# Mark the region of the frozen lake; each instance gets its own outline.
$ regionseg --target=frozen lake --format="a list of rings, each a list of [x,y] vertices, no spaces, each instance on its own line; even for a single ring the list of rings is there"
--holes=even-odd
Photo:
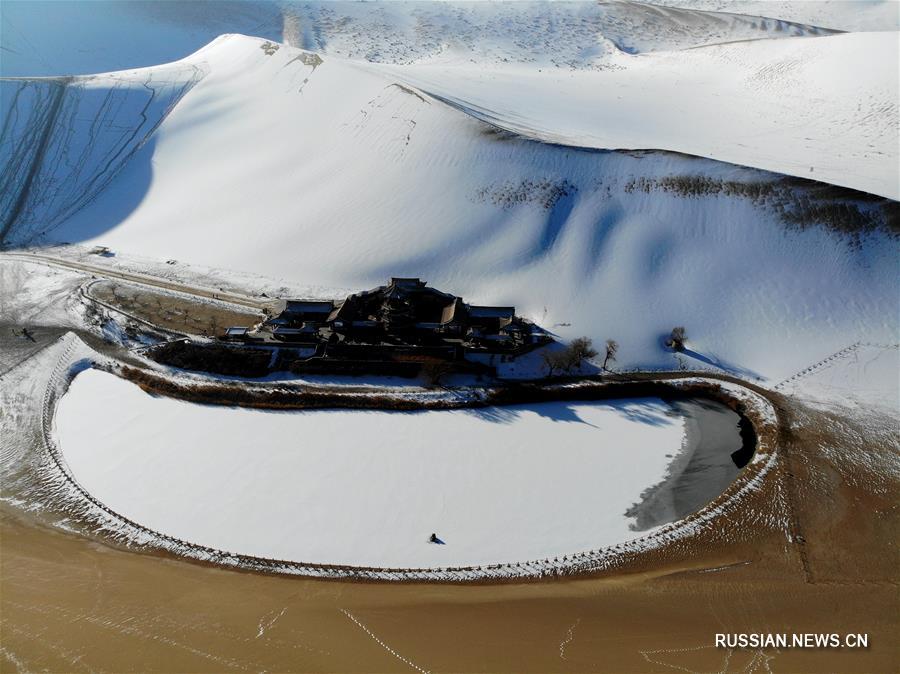
[[[671,497],[660,507],[660,491],[671,492],[669,483],[679,480],[692,450],[689,409],[651,398],[610,403],[562,402],[474,410],[403,412],[349,410],[277,412],[197,405],[148,395],[132,384],[107,373],[89,370],[79,375],[59,404],[56,420],[60,449],[79,483],[116,512],[156,531],[229,552],[303,562],[406,567],[465,565],[531,560],[593,549],[645,535],[648,509],[635,508],[656,485],[654,510],[677,516]],[[432,532],[445,544],[427,542]]]

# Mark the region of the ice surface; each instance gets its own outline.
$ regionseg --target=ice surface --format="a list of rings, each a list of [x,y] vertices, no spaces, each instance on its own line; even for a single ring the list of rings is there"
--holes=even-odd
[[[635,400],[615,404],[557,403],[463,411],[432,411],[411,413],[346,411],[268,412],[199,405],[148,396],[135,385],[91,369],[77,376],[56,414],[60,448],[76,479],[94,496],[120,514],[161,533],[226,551],[286,560],[380,566],[449,566],[544,558],[613,544],[647,534],[630,530],[631,519],[624,514],[646,488],[662,480],[670,459],[682,446],[684,419],[659,399]],[[433,532],[446,544],[427,542]]]

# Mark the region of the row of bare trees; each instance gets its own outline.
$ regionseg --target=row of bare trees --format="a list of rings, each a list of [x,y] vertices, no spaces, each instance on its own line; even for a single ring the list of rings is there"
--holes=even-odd
[[[556,350],[545,352],[542,357],[549,376],[553,376],[555,372],[570,372],[580,367],[583,361],[597,356],[598,352],[593,347],[591,338],[579,337],[566,346]]]
[[[580,337],[573,340],[569,345],[557,350],[545,352],[542,358],[548,374],[551,378],[555,373],[562,372],[569,373],[581,367],[584,361],[598,356],[598,351],[593,348],[592,340],[587,337]],[[684,351],[687,337],[685,327],[679,326],[673,328],[665,343],[667,347],[677,352]],[[612,339],[607,339],[605,345],[605,351],[601,369],[607,372],[610,368],[610,364],[616,360],[619,347],[618,343]]]

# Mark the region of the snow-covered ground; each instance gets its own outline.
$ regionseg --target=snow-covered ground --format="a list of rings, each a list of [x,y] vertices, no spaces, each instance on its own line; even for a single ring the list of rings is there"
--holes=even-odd
[[[777,386],[779,391],[813,403],[823,403],[830,406],[838,405],[844,408],[870,410],[888,415],[900,423],[897,417],[900,410],[900,344],[855,343],[808,366]]]
[[[900,4],[894,0],[655,0],[653,4],[708,11],[725,11],[748,15],[759,15],[780,18],[784,20],[848,31],[900,30]]]
[[[541,50],[522,28],[518,32],[507,26],[517,40],[548,57],[496,55],[482,43],[443,47],[431,56],[404,59],[368,49],[369,73],[383,87],[395,81],[413,83],[498,126],[534,138],[577,147],[608,149],[665,149],[837,184],[898,199],[898,68],[900,45],[897,32],[862,33],[811,38],[801,31],[783,39],[745,40],[730,32],[726,45],[666,45],[670,50],[633,54],[614,48],[575,46],[578,54],[600,50],[588,63],[565,55],[565,47],[551,41]],[[64,92],[59,82],[34,80],[4,82],[5,115],[22,118],[24,127],[4,130],[5,145],[25,137],[27,150],[37,149],[40,125],[55,122],[62,140],[49,139],[48,162],[71,144],[96,143],[96,153],[107,153],[107,140],[90,132],[98,125],[105,133],[135,127],[134,137],[141,142],[160,118],[157,110],[141,111],[139,101],[113,102],[98,111],[89,108],[106,90],[119,97],[136,88],[138,95],[168,87],[153,98],[158,110],[175,103],[203,71],[216,71],[204,87],[207,113],[233,107],[240,92],[228,79],[254,79],[252,97],[242,97],[256,109],[281,99],[286,90],[306,91],[303,102],[338,116],[363,108],[368,99],[347,96],[336,103],[321,101],[322,86],[370,89],[331,64],[335,61],[365,56],[344,48],[315,47],[329,61],[309,88],[297,81],[277,81],[271,68],[261,68],[263,59],[250,59],[257,46],[234,38],[172,65],[111,76],[71,80]],[[294,103],[277,109],[294,120],[298,112],[306,134],[319,135],[316,123]],[[702,31],[703,23],[668,18],[669,23]],[[507,44],[481,23],[489,44]],[[91,175],[89,163],[66,172]],[[390,25],[402,25],[402,15],[394,8]],[[64,106],[56,120],[54,104],[58,93]],[[345,26],[339,36],[352,40],[355,33]],[[286,69],[290,77],[298,74],[296,66]],[[418,123],[416,112],[403,118]],[[83,128],[73,124],[75,110]],[[274,55],[270,61],[286,64]]]
[[[389,68],[397,79],[433,94],[492,124],[528,137],[570,146],[609,149],[667,149],[840,185],[896,199],[900,198],[900,151],[898,147],[900,59],[900,39],[896,31],[746,42],[633,56],[621,53],[607,58],[608,70],[573,73],[554,69],[473,67],[466,62]]]
[[[685,420],[660,400],[636,400],[614,404],[556,403],[462,411],[395,412],[325,411],[282,413],[204,406],[151,397],[134,385],[105,373],[90,370],[78,375],[57,409],[58,442],[74,477],[94,496],[122,515],[159,532],[225,551],[295,561],[381,566],[428,567],[518,561],[551,557],[623,542],[647,533],[630,530],[634,520],[624,514],[648,488],[661,481],[682,444]],[[428,543],[432,531],[446,544]]]
[[[71,310],[77,287],[84,282],[84,277],[74,272],[50,267],[26,264],[0,257],[0,297],[2,301],[1,322],[10,326],[31,326],[35,325],[59,327],[77,327],[81,325],[81,317]]]
[[[612,48],[631,52],[681,48],[739,40],[827,34],[830,30],[897,30],[896,2],[737,2],[703,6],[703,0],[652,4],[633,2],[375,2],[319,1],[243,2],[210,0],[190,3],[156,2],[5,0],[0,28],[4,48],[0,71],[3,76],[44,76],[85,74],[152,65],[182,58],[223,33],[245,33],[330,55],[388,63],[422,62],[449,54],[468,54],[473,61],[540,63],[567,68],[595,67]],[[694,5],[697,9],[662,7],[658,4]]]
[[[73,241],[54,252],[75,257],[94,244],[110,245],[117,255],[105,263],[249,293],[338,297],[396,276],[419,276],[474,303],[508,304],[564,339],[582,335],[619,341],[617,368],[715,369],[776,385],[790,396],[847,399],[896,415],[900,320],[898,264],[898,27],[891,3],[816,3],[686,0],[687,10],[633,3],[23,3],[12,0],[2,6],[2,75],[25,77],[0,81],[0,242],[12,249]],[[165,533],[245,553],[327,562],[449,564],[540,556],[627,539],[626,510],[661,476],[683,433],[680,422],[648,404],[657,425],[606,405],[567,408],[598,428],[560,417],[563,406],[498,412],[495,418],[453,411],[406,415],[336,412],[289,415],[195,406],[147,397],[130,385],[93,372],[78,377],[59,414],[63,448],[84,486],[122,513]],[[71,327],[81,319],[67,302],[82,278],[15,261],[0,265],[3,322]],[[687,327],[689,350],[675,356],[662,345],[676,324]],[[258,438],[289,439],[272,447],[272,465],[251,452]],[[419,508],[399,511],[378,506],[393,490]],[[619,474],[626,452],[645,452],[630,478]],[[285,537],[256,524],[274,510]],[[347,536],[322,536],[318,526],[327,519]],[[445,547],[424,544],[431,530],[448,540]],[[191,462],[183,475],[171,469],[176,458]],[[447,490],[445,503],[432,502],[435,486]],[[857,194],[830,185],[846,186],[895,200]],[[820,27],[867,31],[836,35]],[[366,470],[383,478],[365,484]]]
[[[57,240],[109,244],[119,252],[293,279],[299,284],[354,290],[378,285],[391,275],[417,276],[475,302],[516,305],[520,312],[568,339],[581,334],[620,342],[619,367],[680,367],[661,347],[661,337],[675,325],[685,325],[693,346],[684,366],[717,366],[738,374],[781,380],[812,361],[857,341],[894,342],[898,323],[897,241],[885,233],[882,206],[819,194],[821,190],[787,184],[771,173],[669,153],[600,152],[535,142],[504,133],[434,99],[397,84],[396,67],[344,61],[240,36],[224,36],[188,60],[208,73],[186,93],[103,192],[47,235]],[[50,162],[42,167],[34,203],[83,198],[83,190],[67,191],[69,171]],[[48,222],[25,215],[10,228],[12,241],[30,241]],[[854,35],[798,40],[800,45],[840,48],[870,36]],[[132,82],[152,80],[155,68],[116,75]],[[507,92],[521,97],[524,112],[535,98],[524,88]],[[888,111],[859,128],[880,128],[893,114]],[[114,149],[98,140],[90,151],[104,157]],[[90,118],[69,133],[89,133]],[[410,77],[427,69],[412,65],[403,71]],[[515,114],[509,104],[502,111],[507,125]],[[524,81],[521,71],[510,71],[510,81]],[[859,235],[870,221],[881,228]],[[572,118],[563,108],[559,110],[559,123]],[[462,84],[478,89],[476,76]],[[761,120],[779,115],[759,110]]]

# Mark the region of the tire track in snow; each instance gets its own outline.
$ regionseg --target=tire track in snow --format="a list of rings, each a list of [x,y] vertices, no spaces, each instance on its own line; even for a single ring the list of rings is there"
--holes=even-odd
[[[578,618],[568,629],[565,637],[559,646],[559,657],[563,660],[567,660],[565,652],[570,643],[574,640],[574,632],[580,622],[581,618]]]
[[[38,141],[38,145],[16,199],[0,227],[0,244],[4,241],[10,229],[17,219],[29,196],[31,186],[43,163],[47,148],[64,100],[66,91],[72,78],[60,78],[52,83],[54,89],[50,103],[44,117],[43,127]]]
[[[277,620],[279,620],[285,613],[288,607],[286,605],[279,613],[267,621],[264,620],[266,616],[258,622],[258,631],[256,635],[257,639],[263,636],[267,630],[271,628]]]
[[[810,365],[804,369],[797,372],[788,378],[780,382],[773,387],[773,390],[779,391],[785,386],[790,383],[813,373],[822,367],[836,359],[841,358],[858,349],[864,343],[860,342],[856,342]]]
[[[256,663],[239,661],[233,658],[199,649],[173,638],[164,635],[155,630],[152,623],[135,616],[129,616],[118,622],[105,620],[89,614],[68,610],[58,605],[46,605],[45,609],[35,606],[27,606],[17,602],[10,602],[11,606],[36,615],[63,615],[73,623],[84,622],[94,626],[102,630],[106,630],[164,644],[170,647],[180,649],[221,666],[236,670],[264,672],[265,668]]]
[[[676,649],[640,650],[639,652],[644,659],[649,663],[661,666],[678,671],[683,671],[689,674],[704,674],[704,672],[694,670],[684,666],[665,662],[648,656],[655,655],[678,654],[682,653],[693,652],[716,648],[713,646],[698,646],[694,647]],[[733,654],[733,649],[728,649],[721,669],[714,674],[727,674],[731,658]],[[756,656],[755,655],[750,665],[756,664]],[[742,671],[754,671],[751,669],[746,669]]]
[[[385,643],[370,630],[351,613],[345,609],[340,609],[342,613],[346,616],[359,627],[377,643],[392,655],[412,668],[422,674],[429,674],[428,670],[424,669],[398,653]]]

